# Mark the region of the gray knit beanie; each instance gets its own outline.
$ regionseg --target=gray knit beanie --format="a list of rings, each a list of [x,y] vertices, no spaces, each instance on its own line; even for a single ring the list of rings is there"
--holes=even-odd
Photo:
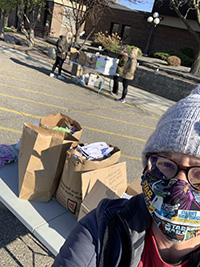
[[[169,152],[179,152],[191,155],[200,158],[200,86],[199,86],[193,90],[190,95],[176,103],[172,106],[163,114],[158,123],[156,129],[153,133],[149,138],[147,142],[143,151],[142,156],[143,165],[145,168],[146,162],[146,156],[148,153]]]

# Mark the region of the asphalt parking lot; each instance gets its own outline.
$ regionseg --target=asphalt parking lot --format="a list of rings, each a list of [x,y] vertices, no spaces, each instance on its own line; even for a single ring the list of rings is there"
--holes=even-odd
[[[116,146],[120,148],[121,152],[120,162],[126,161],[127,167],[127,178],[129,183],[141,176],[142,169],[141,158],[141,154],[146,141],[154,129],[161,115],[156,108],[153,110],[142,106],[141,96],[147,94],[133,87],[129,88],[129,93],[125,104],[116,102],[113,97],[109,93],[109,87],[107,82],[99,95],[97,88],[92,88],[75,84],[68,73],[62,73],[65,78],[63,81],[54,78],[50,78],[49,75],[52,65],[43,61],[37,60],[19,52],[0,46],[1,63],[0,64],[0,95],[1,99],[0,110],[0,144],[16,144],[20,139],[23,127],[23,123],[34,123],[39,121],[41,117],[60,112],[70,117],[79,122],[83,129],[83,131],[80,141],[85,144],[94,142],[103,141]],[[19,221],[4,208],[0,209],[1,226],[0,229],[0,266],[50,266],[53,261],[53,257],[25,228]],[[172,103],[173,102],[167,102],[166,107]]]

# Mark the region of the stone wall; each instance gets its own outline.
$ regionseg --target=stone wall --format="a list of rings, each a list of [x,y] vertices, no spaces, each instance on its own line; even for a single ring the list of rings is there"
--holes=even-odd
[[[198,80],[185,78],[180,76],[170,74],[164,71],[160,70],[158,72],[155,70],[141,66],[139,67],[138,67],[136,71],[134,80],[131,83],[131,85],[142,89],[161,96],[174,101],[177,101],[185,97],[190,94],[191,90],[195,88],[198,84]]]

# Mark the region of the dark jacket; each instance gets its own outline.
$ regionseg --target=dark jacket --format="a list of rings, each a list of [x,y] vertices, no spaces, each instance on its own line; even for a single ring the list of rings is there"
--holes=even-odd
[[[67,59],[66,58],[68,51],[70,51],[70,46],[71,46],[67,41],[67,37],[65,35],[61,35],[60,37],[59,35],[59,38],[56,44],[57,50],[57,56],[63,59]]]
[[[124,55],[119,55],[118,59],[119,59],[118,65],[116,71],[117,74],[119,74],[119,76],[123,76],[124,67],[126,63],[128,60],[128,56]]]
[[[111,200],[105,199],[101,201],[97,208],[92,211],[77,223],[62,247],[52,267],[102,267],[137,267],[140,261],[144,247],[144,242],[146,231],[151,225],[152,220],[145,204],[143,194],[133,197],[129,200],[125,199],[119,199]],[[189,254],[189,267],[193,267],[200,266],[200,249],[198,249]]]
[[[77,223],[64,244],[54,262],[53,267],[59,266],[76,267],[80,267],[84,266],[91,267],[100,266],[105,267],[109,267],[122,266],[120,267],[132,266],[137,267],[140,260],[144,246],[144,240],[146,229],[150,227],[151,223],[151,218],[144,202],[143,194],[135,196],[129,200],[125,199],[110,200],[106,199],[101,202],[98,207],[87,215]]]

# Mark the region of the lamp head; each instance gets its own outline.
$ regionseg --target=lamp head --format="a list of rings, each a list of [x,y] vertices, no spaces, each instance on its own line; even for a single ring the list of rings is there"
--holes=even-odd
[[[150,16],[147,18],[147,22],[152,23],[153,22],[153,18],[154,17]]]
[[[159,13],[158,12],[154,12],[153,15],[154,18],[158,18],[159,17]]]
[[[154,24],[156,24],[156,25],[160,23],[160,19],[159,18],[155,18],[154,20]]]

